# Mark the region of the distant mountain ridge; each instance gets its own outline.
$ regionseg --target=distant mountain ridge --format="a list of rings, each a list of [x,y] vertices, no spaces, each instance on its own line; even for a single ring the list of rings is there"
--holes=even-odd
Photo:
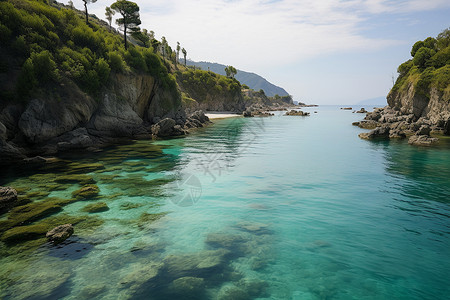
[[[277,94],[280,96],[289,96],[288,92],[282,88],[271,83],[264,78],[257,74],[238,70],[235,77],[241,84],[245,84],[255,91],[264,90],[265,94],[269,97],[273,97]],[[204,62],[195,62],[187,59],[187,65],[199,67],[203,70],[209,70],[215,73],[222,75],[226,75],[225,70],[226,65],[216,63]]]
[[[387,101],[385,96],[380,96],[382,97],[378,97],[364,100],[357,103],[355,104],[360,105],[380,105],[385,106],[387,105]]]

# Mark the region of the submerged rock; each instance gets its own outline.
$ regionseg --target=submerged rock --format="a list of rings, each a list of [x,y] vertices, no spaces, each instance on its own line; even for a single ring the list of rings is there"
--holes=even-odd
[[[95,185],[86,185],[81,188],[77,190],[72,193],[72,196],[78,200],[84,200],[96,198],[100,192],[100,189]]]
[[[187,277],[181,277],[173,281],[169,286],[169,290],[171,295],[177,299],[197,299],[202,298],[202,294],[204,293],[205,287],[205,280],[202,278],[186,276]]]
[[[23,270],[18,270],[12,274],[13,278],[18,278],[15,282],[9,285],[7,292],[9,299],[25,300],[26,299],[60,299],[62,295],[60,294],[61,289],[68,280],[72,274],[69,265],[65,264],[61,264],[60,260],[56,259],[44,258],[46,259],[39,260],[29,265],[29,267]]]
[[[230,251],[223,249],[216,250],[207,250],[191,254],[171,255],[167,256],[163,261],[164,265],[163,270],[165,275],[173,278],[186,277],[204,277],[202,278],[210,277],[211,275],[221,271],[225,266],[226,258]]]
[[[10,187],[0,187],[0,214],[6,211],[12,207],[14,206],[14,205],[17,200],[17,192],[14,188]]]
[[[61,211],[64,200],[47,200],[33,203],[29,203],[24,205],[15,207],[9,212],[8,219],[0,221],[0,231],[6,230],[15,226],[28,224],[32,222]]]
[[[58,244],[64,241],[68,238],[74,233],[74,229],[72,224],[65,224],[54,228],[48,232],[47,232],[46,236],[49,241],[55,244]]]
[[[20,226],[12,228],[8,230],[1,236],[1,241],[9,243],[15,243],[32,240],[44,237],[44,236],[47,231],[47,226],[38,224],[36,225]]]
[[[82,211],[90,213],[96,213],[108,211],[109,209],[108,205],[104,202],[99,202],[97,203],[89,204],[82,209]]]
[[[55,181],[56,182],[61,184],[72,183],[79,183],[80,185],[95,184],[96,182],[91,176],[83,174],[73,174],[71,175],[62,175],[57,177]]]
[[[222,287],[218,293],[217,298],[217,300],[229,300],[231,299],[236,300],[249,300],[253,299],[246,291],[241,288],[234,285],[226,285]]]

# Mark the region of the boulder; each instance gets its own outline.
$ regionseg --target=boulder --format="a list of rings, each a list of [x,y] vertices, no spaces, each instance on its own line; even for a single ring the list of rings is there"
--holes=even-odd
[[[249,109],[248,109],[244,111],[243,114],[244,117],[253,117],[252,111]]]
[[[367,133],[360,133],[359,136],[360,138],[365,139],[385,138],[389,137],[390,130],[389,126],[384,125],[379,127],[378,127],[371,131]]]
[[[189,116],[188,119],[189,120],[193,120],[191,119],[197,120],[202,123],[208,123],[210,121],[209,119],[202,110],[198,110],[200,111],[196,111]]]
[[[208,117],[206,116],[202,110],[198,110],[200,111],[196,111],[189,116],[186,120],[185,124],[183,125],[187,128],[196,128],[203,127],[204,124],[206,124],[210,123],[210,121]]]
[[[151,127],[151,131],[153,135],[159,137],[178,136],[186,134],[186,133],[181,127],[181,126],[176,124],[175,120],[174,120],[170,118],[165,118],[157,123]]]
[[[17,200],[17,191],[11,187],[0,187],[0,213],[2,213],[10,208],[14,206],[14,205]]]
[[[308,116],[311,114],[308,112],[304,112],[300,110],[298,111],[294,110],[290,110],[290,111],[285,113],[286,116]]]
[[[355,112],[358,113],[366,113],[368,112],[364,109],[366,108],[362,108],[358,111]]]
[[[56,227],[51,230],[47,232],[46,236],[49,241],[55,244],[61,243],[71,236],[74,232],[74,229],[72,224],[65,224]]]
[[[437,138],[430,137],[429,135],[414,135],[409,138],[408,143],[412,145],[421,146],[431,146],[439,143],[439,139]]]

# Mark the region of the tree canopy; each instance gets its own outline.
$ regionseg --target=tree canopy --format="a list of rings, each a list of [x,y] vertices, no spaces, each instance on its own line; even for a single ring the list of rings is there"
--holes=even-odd
[[[237,73],[236,67],[235,69],[233,66],[228,66],[225,68],[226,76],[230,78],[234,78],[234,77]]]
[[[109,24],[109,28],[111,31],[111,27],[112,19],[113,15],[115,15],[115,11],[110,8],[112,7],[106,7],[105,10],[106,10],[105,15],[107,20],[108,20]]]
[[[124,33],[124,37],[125,49],[128,49],[127,40],[127,29],[134,30],[139,30],[138,27],[141,23],[139,12],[139,6],[135,3],[130,1],[124,0],[119,0],[111,5],[111,8],[122,15],[122,18],[117,18],[116,22],[122,29]]]

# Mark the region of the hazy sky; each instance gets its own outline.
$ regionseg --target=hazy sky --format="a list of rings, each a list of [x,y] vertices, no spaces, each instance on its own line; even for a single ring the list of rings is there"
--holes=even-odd
[[[422,40],[429,36],[435,36],[450,25],[450,0],[235,0],[144,0],[135,2],[140,6],[142,27],[155,32],[158,39],[165,35],[172,48],[178,40],[188,53],[188,58],[197,61],[206,61],[232,65],[239,69],[259,74],[271,82],[284,88],[298,101],[321,104],[351,104],[363,100],[387,95],[398,65],[410,58],[410,47],[418,40]],[[90,12],[105,20],[104,8],[112,4],[114,0],[100,0],[88,6]],[[83,9],[82,0],[73,0],[75,7]]]

